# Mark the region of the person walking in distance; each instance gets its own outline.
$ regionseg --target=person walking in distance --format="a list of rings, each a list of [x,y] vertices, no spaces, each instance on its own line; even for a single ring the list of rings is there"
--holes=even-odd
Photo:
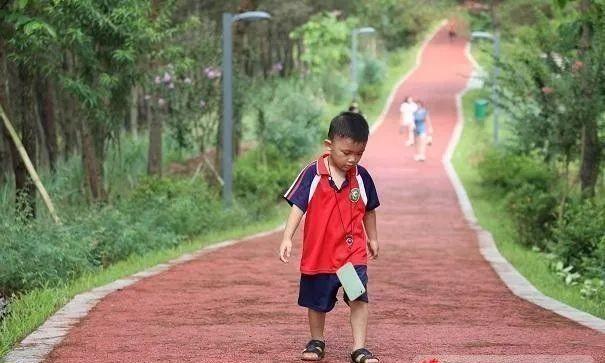
[[[426,150],[427,140],[429,136],[432,138],[433,129],[431,120],[429,114],[422,101],[418,100],[417,102],[418,108],[414,113],[414,123],[415,127],[414,131],[416,138],[415,142],[416,144],[416,154],[413,158],[417,161],[422,161],[426,160]]]
[[[408,138],[407,139],[406,146],[410,146],[414,145],[414,131],[415,127],[414,120],[414,114],[418,107],[417,105],[410,96],[406,96],[400,107],[401,117],[402,123],[400,129],[400,133],[404,133],[407,129]]]

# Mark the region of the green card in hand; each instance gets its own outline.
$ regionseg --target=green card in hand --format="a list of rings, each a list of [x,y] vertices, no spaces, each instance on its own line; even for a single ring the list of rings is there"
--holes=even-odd
[[[338,269],[336,273],[350,301],[352,301],[356,299],[366,292],[365,288],[354,267],[352,263],[348,262],[343,266],[339,269]]]

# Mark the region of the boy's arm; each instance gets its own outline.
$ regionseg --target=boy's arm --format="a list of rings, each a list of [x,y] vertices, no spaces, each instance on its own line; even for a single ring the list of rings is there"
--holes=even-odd
[[[377,232],[376,219],[376,214],[375,210],[367,211],[364,216],[363,220],[365,228],[368,238],[368,246],[371,258],[375,260],[378,256],[379,249]]]
[[[291,209],[286,225],[284,232],[283,238],[280,246],[279,253],[280,260],[285,263],[288,263],[292,247],[292,239],[295,232],[301,220],[304,213],[299,207],[294,204]]]

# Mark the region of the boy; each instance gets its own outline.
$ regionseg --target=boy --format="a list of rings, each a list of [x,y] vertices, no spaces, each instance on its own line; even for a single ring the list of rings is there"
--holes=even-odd
[[[301,277],[298,304],[307,308],[311,338],[302,354],[302,360],[319,361],[325,356],[324,329],[326,313],[333,309],[340,284],[335,271],[350,261],[367,289],[367,255],[374,259],[378,257],[378,248],[375,208],[379,206],[378,196],[372,179],[366,169],[358,165],[366,146],[369,133],[368,124],[362,115],[352,112],[342,112],[331,121],[327,138],[324,142],[327,152],[301,172],[284,197],[292,207],[285,229],[279,253],[281,261],[288,263],[292,247],[292,238],[304,214],[306,213],[301,264]],[[350,318],[354,341],[351,357],[352,362],[375,363],[379,361],[365,346],[368,311],[368,292],[351,302],[344,293],[344,300],[350,307]]]

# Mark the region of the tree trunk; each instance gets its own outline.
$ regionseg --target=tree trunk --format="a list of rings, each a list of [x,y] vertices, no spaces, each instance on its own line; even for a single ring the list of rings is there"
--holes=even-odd
[[[2,121],[3,128],[10,139],[10,143],[16,151],[14,152],[15,158],[19,157],[25,165],[30,177],[38,190],[55,223],[61,223],[54,209],[54,207],[47,192],[42,183],[21,141],[1,105],[0,106],[0,118]]]
[[[160,114],[150,114],[149,141],[148,164],[148,174],[151,175],[161,177],[162,173],[162,120]]]
[[[33,78],[30,71],[23,66],[18,66],[18,70],[20,94],[18,99],[19,103],[19,113],[21,121],[21,139],[26,152],[30,156],[34,169],[36,164],[36,159],[37,144],[36,131],[37,125],[34,104],[34,97],[32,84]],[[26,165],[22,159],[18,158],[13,158],[15,173],[16,189],[15,187],[16,203],[19,214],[27,219],[34,219],[36,216],[36,191],[34,183],[27,173]]]
[[[582,132],[582,150],[580,172],[581,188],[583,197],[592,198],[595,194],[595,187],[598,177],[601,155],[601,149],[599,143],[597,119],[592,118],[585,120]],[[580,43],[580,54],[583,55],[587,53],[591,45],[592,35],[590,25],[585,21],[582,27],[582,33]],[[583,86],[583,92],[585,99],[593,99],[593,90],[586,76],[582,78]],[[582,0],[580,7],[582,13],[587,14],[590,10],[590,0]],[[583,72],[587,72],[589,67],[584,67]]]
[[[7,180],[8,173],[11,168],[10,137],[6,129],[4,128],[3,123],[0,123],[0,185],[4,184]],[[0,105],[8,106],[7,98],[8,78],[4,40],[0,36]]]
[[[47,152],[50,170],[54,173],[56,169],[57,151],[58,151],[56,131],[55,118],[54,95],[54,90],[50,80],[39,77],[37,81],[37,87],[36,91],[37,97],[39,115],[43,130],[44,142],[45,140],[44,146]]]
[[[84,121],[80,121],[80,129],[82,145],[82,160],[87,182],[89,187],[90,195],[93,202],[105,201],[107,196],[104,189],[103,182],[102,164],[98,157],[96,150],[95,141],[92,134],[92,127]]]
[[[139,102],[140,86],[133,86],[131,90],[131,96],[130,119],[130,129],[132,134],[134,138],[138,138],[138,125],[139,111],[138,113]]]

